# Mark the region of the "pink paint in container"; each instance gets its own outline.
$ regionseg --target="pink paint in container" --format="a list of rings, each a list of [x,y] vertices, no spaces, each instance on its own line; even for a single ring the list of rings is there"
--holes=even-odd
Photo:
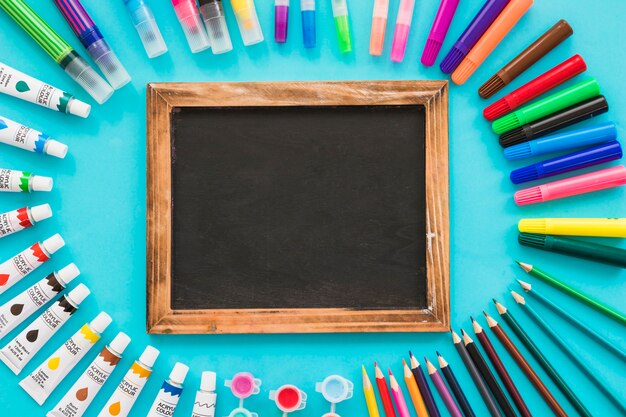
[[[391,60],[395,62],[402,62],[404,57],[414,11],[415,0],[401,0],[397,16],[391,55]]]
[[[446,36],[459,3],[459,0],[442,0],[434,20],[421,57],[421,63],[426,66],[432,66],[435,62]]]
[[[224,385],[230,388],[233,395],[239,399],[239,406],[230,412],[229,417],[258,417],[257,413],[253,413],[246,409],[243,404],[245,399],[260,392],[260,387],[262,383],[261,379],[255,378],[250,372],[239,372],[230,380],[225,380]]]

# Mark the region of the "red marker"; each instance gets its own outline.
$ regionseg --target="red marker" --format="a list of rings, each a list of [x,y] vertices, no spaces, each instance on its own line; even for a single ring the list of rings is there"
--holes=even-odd
[[[384,410],[386,417],[396,417],[396,415],[392,402],[389,390],[387,385],[385,379],[384,375],[375,361],[375,376],[377,385],[379,392],[383,405]]]

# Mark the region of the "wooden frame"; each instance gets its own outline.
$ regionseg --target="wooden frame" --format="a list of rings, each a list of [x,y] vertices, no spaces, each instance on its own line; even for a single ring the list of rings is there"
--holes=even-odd
[[[448,147],[448,81],[355,81],[347,82],[212,83],[155,83],[147,85],[147,331],[154,334],[173,333],[275,333],[448,331],[450,324]],[[426,256],[427,268],[427,292],[428,308],[421,310],[391,310],[311,309],[196,310],[172,310],[171,305],[171,157],[170,115],[174,107],[249,106],[299,106],[304,105],[423,105],[426,109],[426,219],[429,243]]]

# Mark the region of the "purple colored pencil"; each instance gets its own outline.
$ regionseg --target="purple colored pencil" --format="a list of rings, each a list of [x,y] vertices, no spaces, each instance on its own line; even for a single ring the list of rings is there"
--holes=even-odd
[[[431,391],[429,387],[426,379],[422,371],[419,363],[411,351],[409,351],[410,357],[411,370],[415,378],[427,409],[428,413],[430,417],[441,417],[437,406],[435,402]]]
[[[432,66],[436,60],[453,18],[460,0],[441,0],[441,2],[430,31],[421,58],[421,63],[426,66]]]
[[[439,373],[430,361],[426,357],[425,360],[427,367],[428,373],[435,386],[441,397],[446,407],[450,413],[452,417],[463,417],[459,409],[447,387],[444,382]]]

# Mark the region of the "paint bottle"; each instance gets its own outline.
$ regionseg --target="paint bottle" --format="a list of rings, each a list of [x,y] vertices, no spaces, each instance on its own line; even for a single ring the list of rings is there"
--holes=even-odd
[[[251,396],[259,393],[262,382],[260,379],[256,378],[249,372],[239,372],[230,380],[225,380],[224,385],[230,388],[233,395],[239,399],[239,405],[236,409],[232,410],[228,417],[258,417],[258,414],[251,412],[244,407],[244,400]]]
[[[0,294],[1,294],[18,282],[45,262],[50,259],[50,256],[64,246],[65,242],[58,233],[40,243],[38,242],[31,246],[0,265]]]
[[[119,332],[109,345],[105,347],[87,368],[65,395],[46,415],[48,417],[81,417],[85,412],[101,388],[106,382],[120,360],[124,351],[132,339],[123,332]]]
[[[288,413],[289,413],[305,409],[307,396],[306,393],[301,390],[294,385],[286,384],[275,390],[271,390],[269,394],[269,398],[276,403],[279,410],[283,412],[283,417],[286,417]]]
[[[8,366],[17,376],[24,367],[41,348],[52,336],[56,332],[64,325],[82,302],[90,293],[89,289],[81,283],[67,294],[63,296],[56,302],[52,306],[47,309],[28,326],[4,347],[0,351],[0,360]]]
[[[192,417],[214,417],[216,408],[216,373],[212,372],[206,371],[202,373],[200,388],[197,392],[192,413]]]
[[[177,362],[170,374],[168,380],[165,380],[154,401],[146,417],[172,417],[178,403],[183,390],[183,384],[189,369],[187,365]]]
[[[353,397],[354,384],[350,381],[338,375],[332,375],[327,377],[321,382],[316,383],[316,391],[322,394],[326,401],[330,402],[331,406],[331,411],[322,417],[339,417],[335,412],[337,404]]]
[[[10,332],[64,289],[75,278],[81,273],[73,262],[57,272],[53,272],[41,280],[0,307],[0,339]]]
[[[48,192],[52,190],[53,184],[53,179],[49,177],[33,175],[32,173],[22,171],[0,168],[0,192],[25,192],[29,193],[33,191],[41,191]]]
[[[18,384],[41,406],[54,390],[67,375],[96,343],[102,334],[112,321],[111,317],[106,312],[101,312],[89,323],[85,324],[49,357],[41,363],[39,367]]]
[[[133,364],[98,416],[101,417],[126,417],[135,403],[138,397],[152,372],[152,368],[160,352],[155,348],[151,346],[147,346],[141,356]]]
[[[52,216],[52,210],[48,204],[41,205],[30,207],[25,207],[0,214],[0,238],[2,238],[25,229],[31,227],[36,223],[46,219]]]
[[[0,142],[12,146],[32,152],[54,156],[61,159],[65,157],[68,150],[68,146],[50,138],[48,135],[16,122],[4,117],[0,116]]]

